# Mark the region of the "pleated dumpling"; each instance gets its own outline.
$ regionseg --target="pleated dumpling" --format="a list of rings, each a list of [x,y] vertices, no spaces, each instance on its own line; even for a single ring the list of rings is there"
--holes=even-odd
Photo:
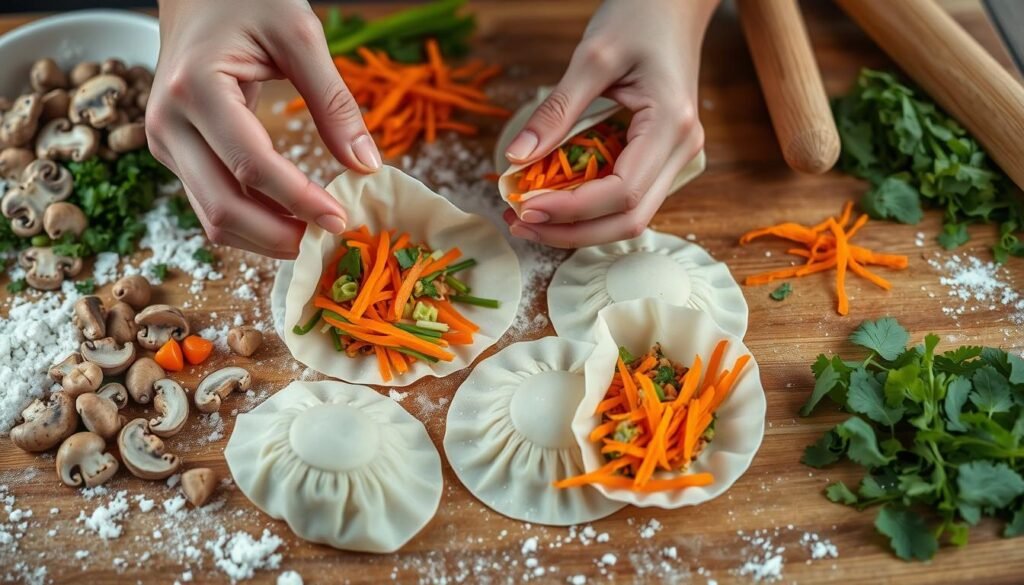
[[[713,259],[702,247],[674,236],[647,229],[635,239],[579,249],[555,270],[547,295],[550,318],[559,336],[589,341],[600,310],[614,303],[643,298],[654,298],[675,306],[687,307],[705,312],[727,333],[742,338],[747,329],[748,309],[742,292],[726,265]]]
[[[622,508],[624,504],[609,500],[592,487],[558,490],[551,483],[583,472],[582,456],[571,430],[572,419],[584,392],[583,365],[594,346],[589,344],[553,337],[512,344],[479,364],[458,390],[449,409],[443,448],[455,473],[472,494],[496,512],[518,520],[551,525],[572,525],[602,518]]]
[[[423,425],[392,400],[368,388],[333,381],[315,382],[294,382],[248,413],[239,415],[224,454],[236,484],[255,505],[274,518],[283,519],[300,538],[346,550],[381,553],[394,552],[416,535],[435,516],[443,486],[440,458]]]

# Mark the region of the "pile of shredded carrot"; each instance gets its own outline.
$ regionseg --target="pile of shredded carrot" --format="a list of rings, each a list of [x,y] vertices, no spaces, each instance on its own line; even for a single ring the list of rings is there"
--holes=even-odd
[[[609,120],[570,138],[567,142],[543,158],[533,163],[516,174],[517,183],[516,192],[509,194],[509,201],[520,202],[527,192],[541,190],[573,190],[585,182],[610,175],[613,171],[614,163],[623,150],[626,140],[626,130],[625,126]]]
[[[454,263],[463,255],[457,247],[443,253],[433,252],[424,245],[410,242],[410,235],[386,230],[375,235],[365,226],[341,235],[342,242],[324,269],[313,304],[319,310],[303,325],[295,325],[293,332],[303,336],[322,322],[321,332],[331,334],[336,350],[354,358],[366,354],[375,354],[383,382],[391,381],[394,372],[405,373],[414,359],[428,362],[451,361],[454,356],[448,349],[451,345],[470,345],[479,327],[460,313],[452,304],[458,302],[491,307],[497,307],[497,301],[468,296],[469,287],[453,275],[457,272],[475,265],[473,258]]]
[[[492,104],[482,89],[483,85],[502,72],[498,64],[487,65],[482,60],[474,59],[459,67],[451,67],[445,63],[435,39],[426,42],[427,63],[409,65],[392,61],[384,51],[375,51],[364,47],[356,50],[362,62],[342,56],[334,57],[334,63],[357,102],[364,110],[364,120],[369,131],[375,133],[377,143],[386,158],[394,158],[404,153],[422,137],[428,142],[434,142],[439,131],[447,130],[474,136],[478,131],[477,125],[454,119],[454,113],[461,111],[507,119],[511,111]],[[305,101],[300,96],[287,105],[286,112],[293,113],[305,108]]]
[[[684,474],[690,464],[701,452],[713,433],[712,423],[716,409],[724,402],[750,359],[749,354],[739,357],[730,370],[720,370],[728,341],[723,339],[716,345],[702,377],[703,364],[699,354],[688,369],[668,360],[657,344],[643,357],[627,361],[620,357],[617,361],[617,370],[603,400],[599,404],[595,412],[602,419],[589,436],[589,441],[599,444],[607,463],[595,471],[555,482],[557,488],[566,488],[596,484],[642,492],[651,492],[709,485],[714,479],[710,473]],[[678,473],[673,478],[653,478],[659,470]]]
[[[805,264],[750,276],[745,279],[745,285],[765,284],[775,280],[793,277],[800,277],[832,269],[836,269],[836,280],[839,315],[847,315],[849,311],[849,301],[846,291],[846,274],[848,270],[885,290],[889,290],[892,286],[887,280],[870,271],[867,266],[872,265],[904,270],[908,264],[908,256],[877,253],[869,249],[849,243],[851,239],[868,221],[868,216],[864,213],[848,228],[852,215],[853,202],[847,202],[840,217],[832,217],[814,226],[806,226],[792,222],[787,222],[747,232],[739,239],[742,245],[762,236],[772,235],[801,244],[802,247],[788,249],[786,253],[806,259]]]

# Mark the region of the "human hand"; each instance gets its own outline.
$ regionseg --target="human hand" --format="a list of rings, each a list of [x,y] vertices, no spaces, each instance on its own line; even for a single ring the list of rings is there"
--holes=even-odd
[[[307,221],[335,234],[344,231],[348,217],[338,202],[274,149],[271,139],[253,112],[262,80],[289,78],[305,100],[328,150],[344,165],[359,172],[373,172],[381,167],[381,157],[363,122],[359,108],[332,63],[320,22],[303,0],[161,0],[160,5],[161,51],[146,115],[146,129],[150,149],[156,158],[178,175],[210,240],[277,258],[294,258]]]
[[[566,249],[603,243],[639,236],[663,202],[676,175],[702,149],[705,135],[697,117],[697,86],[701,45],[704,31],[718,0],[647,0],[641,4],[622,0],[606,0],[591,20],[561,80],[508,147],[506,157],[514,163],[532,162],[551,152],[566,135],[588,105],[601,94],[635,112],[627,133],[627,145],[615,163],[612,175],[588,182],[573,191],[552,191],[524,201],[519,218],[511,209],[503,216],[514,236]]]

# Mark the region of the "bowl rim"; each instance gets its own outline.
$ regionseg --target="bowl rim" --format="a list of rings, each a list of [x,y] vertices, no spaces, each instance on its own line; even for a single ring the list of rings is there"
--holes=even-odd
[[[144,26],[151,29],[155,32],[159,33],[159,22],[157,18],[147,13],[126,10],[112,9],[83,9],[44,17],[26,23],[8,31],[0,36],[0,51],[5,45],[20,39],[37,34],[55,26],[68,23],[83,22],[91,22],[128,24]]]

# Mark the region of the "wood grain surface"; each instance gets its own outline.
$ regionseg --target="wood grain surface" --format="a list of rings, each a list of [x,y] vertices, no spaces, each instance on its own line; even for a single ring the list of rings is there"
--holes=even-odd
[[[864,245],[910,256],[910,269],[890,276],[896,288],[888,294],[854,278],[850,287],[852,307],[849,318],[837,317],[831,275],[817,275],[793,281],[795,293],[782,303],[769,300],[770,287],[744,288],[751,314],[746,341],[760,365],[768,403],[766,436],[753,465],[725,496],[698,507],[672,511],[629,508],[592,525],[609,540],[585,544],[566,529],[530,526],[496,515],[471,497],[445,464],[445,487],[439,513],[421,534],[394,555],[353,554],[302,542],[285,525],[258,512],[236,488],[219,491],[226,507],[208,517],[193,512],[181,521],[168,521],[157,511],[142,514],[134,504],[120,538],[105,542],[82,532],[75,518],[107,499],[86,500],[79,492],[62,486],[54,473],[52,456],[27,455],[0,438],[0,484],[7,484],[19,507],[34,510],[31,527],[19,544],[20,556],[4,558],[0,579],[16,560],[48,567],[48,575],[57,583],[172,583],[183,578],[186,563],[175,544],[196,535],[200,546],[220,527],[257,534],[266,528],[285,539],[280,570],[257,572],[252,583],[273,583],[281,569],[297,570],[308,583],[495,583],[514,582],[563,583],[572,575],[585,575],[590,582],[750,583],[738,570],[756,552],[748,542],[755,531],[764,530],[784,557],[783,581],[803,583],[1020,583],[1024,570],[1021,542],[999,538],[997,523],[986,521],[972,531],[970,545],[962,549],[943,548],[932,563],[905,563],[891,556],[872,524],[874,516],[827,502],[821,491],[832,480],[856,481],[859,472],[844,464],[820,472],[798,464],[802,449],[844,416],[825,407],[809,419],[796,416],[813,383],[808,366],[819,352],[855,351],[845,338],[863,319],[894,315],[910,330],[915,343],[931,330],[942,336],[942,347],[970,343],[1024,350],[1024,336],[1005,306],[975,306],[956,319],[943,310],[956,304],[927,260],[948,257],[934,242],[941,215],[930,211],[918,227],[872,222],[857,237]],[[740,279],[755,272],[786,265],[783,244],[767,241],[739,248],[737,236],[752,227],[784,220],[817,222],[863,192],[864,183],[833,171],[819,176],[799,175],[786,167],[777,146],[736,16],[727,5],[717,12],[707,36],[701,73],[700,116],[707,134],[708,171],[663,205],[652,227],[681,236],[692,235]],[[494,86],[503,103],[514,106],[537,86],[557,81],[595,4],[591,2],[492,1],[472,2],[479,19],[478,53],[508,66],[508,75]],[[275,263],[220,248],[216,254],[226,276],[195,296],[179,275],[163,285],[154,301],[184,305],[197,330],[241,313],[248,322],[266,319]],[[807,28],[829,95],[845,91],[861,67],[891,67],[891,63],[851,21],[829,2],[802,2]],[[301,374],[279,340],[272,336],[251,360],[218,354],[209,365],[178,376],[185,386],[193,387],[201,373],[229,362],[252,367],[258,392],[274,392]],[[209,443],[201,438],[211,431],[197,421],[168,443],[192,466],[208,466],[227,476],[222,451],[234,423],[229,411],[250,408],[255,402],[236,395],[224,407],[226,437]],[[446,404],[467,371],[440,380],[429,378],[410,387],[402,404],[423,421],[438,446],[443,436]],[[1011,62],[977,0],[954,0],[942,4],[1006,68]],[[286,148],[297,139],[270,110],[271,104],[295,94],[286,83],[269,85],[260,113],[278,144]],[[176,493],[161,482],[144,482],[121,472],[108,487],[164,501]],[[257,301],[243,301],[233,295],[241,261],[260,273]],[[840,557],[813,560],[800,539],[806,531],[834,542]],[[970,243],[962,251],[989,261],[995,229],[975,226]],[[228,582],[207,554],[203,566],[191,565],[194,583]],[[539,577],[525,563],[523,541],[536,536],[539,550],[531,554],[546,571]],[[492,123],[473,143],[477,153],[488,153],[499,126]],[[1003,277],[1024,289],[1024,262],[1014,258]],[[641,532],[654,518],[663,526],[649,539]],[[528,338],[554,334],[547,326],[529,331]],[[605,552],[617,555],[615,565],[598,564]],[[546,313],[543,293],[529,311]],[[498,343],[499,348],[523,336],[509,333]],[[25,19],[0,19],[1,31]],[[373,15],[386,9],[374,5],[361,11]],[[109,300],[109,285],[99,293]],[[919,247],[917,232],[927,234]]]

